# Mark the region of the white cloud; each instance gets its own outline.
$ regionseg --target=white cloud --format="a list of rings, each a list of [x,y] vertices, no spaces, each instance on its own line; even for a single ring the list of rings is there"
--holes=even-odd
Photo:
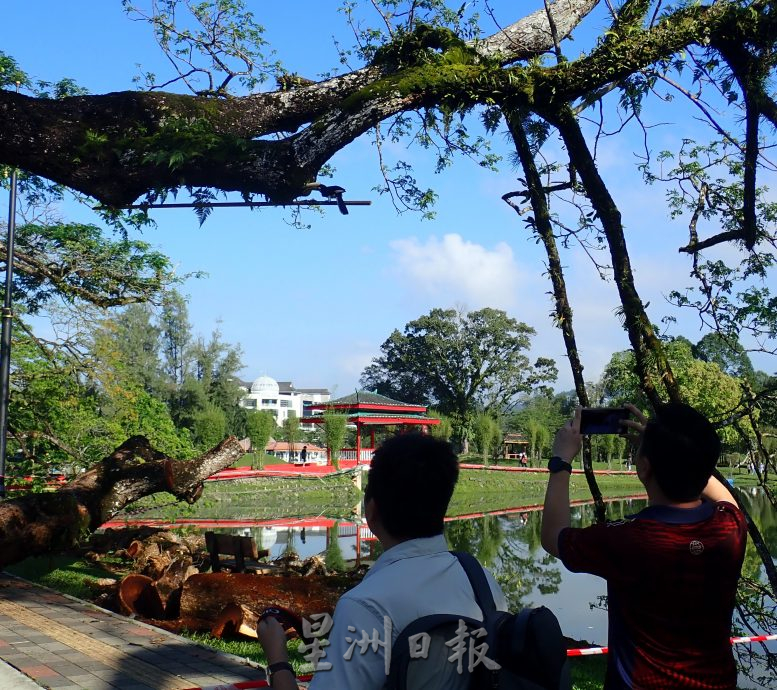
[[[452,233],[443,235],[442,240],[433,235],[424,242],[415,237],[391,241],[390,246],[395,255],[395,265],[393,271],[400,283],[408,283],[426,296],[444,300],[445,305],[462,303],[472,310],[488,306],[508,310],[514,307],[517,302],[520,271],[511,248],[506,242],[498,242],[492,250],[465,239],[459,234]]]

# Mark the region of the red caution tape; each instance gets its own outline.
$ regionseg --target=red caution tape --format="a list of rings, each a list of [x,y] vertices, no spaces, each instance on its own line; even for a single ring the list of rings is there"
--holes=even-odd
[[[591,648],[567,649],[567,656],[571,657],[582,656],[608,654],[608,647],[589,647]],[[777,640],[777,634],[771,634],[769,635],[763,635],[744,637],[730,637],[731,644],[753,643]]]
[[[198,688],[190,688],[186,690],[248,690],[256,688],[267,688],[271,687],[267,680],[257,680],[253,681],[242,681],[230,684],[223,684],[215,686],[210,686]],[[301,682],[308,682],[312,679],[312,675],[305,675],[303,676],[298,676],[297,680]]]

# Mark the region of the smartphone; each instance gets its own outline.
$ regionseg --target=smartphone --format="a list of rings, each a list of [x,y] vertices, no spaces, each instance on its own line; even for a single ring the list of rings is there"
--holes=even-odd
[[[628,419],[630,412],[627,408],[583,408],[581,411],[581,426],[580,430],[582,435],[605,434],[619,434],[625,432],[626,428],[620,424],[620,420]]]

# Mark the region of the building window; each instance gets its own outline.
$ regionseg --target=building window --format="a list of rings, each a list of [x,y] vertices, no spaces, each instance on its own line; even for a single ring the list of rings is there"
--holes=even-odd
[[[281,399],[280,402],[280,407],[283,408],[287,408],[291,407],[291,400]]]
[[[262,399],[261,403],[263,407],[264,406],[277,406],[278,401],[276,400],[278,399]]]
[[[243,400],[243,406],[244,408],[248,408],[255,409],[257,406],[257,400],[253,398],[248,398]]]

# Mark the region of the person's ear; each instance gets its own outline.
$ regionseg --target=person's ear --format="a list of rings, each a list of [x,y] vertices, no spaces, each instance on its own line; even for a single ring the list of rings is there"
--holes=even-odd
[[[648,458],[644,455],[638,452],[635,463],[638,477],[644,485],[652,478],[653,474],[652,466]]]
[[[372,524],[379,518],[379,514],[377,506],[373,498],[369,498],[365,503],[365,516],[368,524]]]

